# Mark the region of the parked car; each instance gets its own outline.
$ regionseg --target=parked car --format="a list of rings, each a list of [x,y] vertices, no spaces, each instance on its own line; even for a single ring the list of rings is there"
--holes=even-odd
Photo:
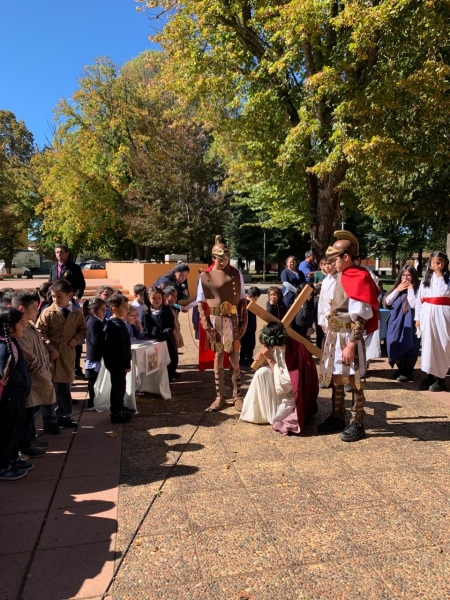
[[[84,270],[91,270],[89,269],[96,270],[104,270],[105,268],[105,266],[101,265],[102,264],[91,262],[90,262],[83,264],[82,262],[81,265],[81,269]]]
[[[32,278],[32,274],[30,269],[25,267],[20,267],[12,263],[11,270],[11,275],[20,278],[25,275],[27,278]],[[0,277],[2,278],[8,275],[6,270],[5,263],[0,263]]]

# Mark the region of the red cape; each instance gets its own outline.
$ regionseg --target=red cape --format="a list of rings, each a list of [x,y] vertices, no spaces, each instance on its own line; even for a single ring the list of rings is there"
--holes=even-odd
[[[378,329],[378,314],[379,308],[378,297],[379,293],[377,287],[368,270],[363,267],[357,266],[352,266],[344,270],[341,274],[341,282],[344,290],[348,297],[354,300],[367,303],[372,306],[373,315],[366,323],[365,330],[368,335]]]
[[[292,433],[297,434],[301,432],[306,421],[316,414],[318,409],[317,402],[319,387],[317,368],[313,357],[303,345],[295,340],[288,338],[286,346],[285,358],[291,381],[293,391],[296,401],[296,411],[280,422],[273,423],[273,429],[284,434]]]
[[[214,351],[210,347],[208,338],[199,318],[199,372],[209,369],[214,369]],[[224,352],[224,368],[229,368],[229,358],[228,353]],[[209,317],[209,309],[207,304],[205,302],[204,307],[206,316]],[[206,269],[205,272],[210,272],[214,265],[212,265]]]

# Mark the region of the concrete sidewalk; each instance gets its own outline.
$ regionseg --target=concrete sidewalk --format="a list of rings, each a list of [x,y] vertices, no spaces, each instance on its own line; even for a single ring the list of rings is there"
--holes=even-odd
[[[283,437],[267,427],[240,422],[233,406],[219,413],[203,412],[215,396],[212,372],[199,374],[196,369],[196,352],[187,315],[182,315],[182,329],[186,347],[180,357],[180,381],[172,386],[173,399],[165,401],[156,396],[141,396],[138,401],[140,414],[125,426],[111,426],[108,415],[79,411],[80,424],[76,433],[65,429],[60,436],[45,436],[52,444],[46,456],[35,461],[35,467],[22,481],[1,484],[0,600],[100,599],[106,591],[113,600],[194,600],[381,599],[450,598],[450,393],[418,393],[417,383],[404,385],[391,380],[392,373],[384,360],[374,361],[367,385],[367,438],[354,444],[343,444],[337,435],[315,436],[315,426],[330,410],[330,390],[320,391],[318,415],[302,437]],[[83,398],[86,386],[77,383],[75,395]],[[252,373],[247,369],[243,379],[248,385]]]

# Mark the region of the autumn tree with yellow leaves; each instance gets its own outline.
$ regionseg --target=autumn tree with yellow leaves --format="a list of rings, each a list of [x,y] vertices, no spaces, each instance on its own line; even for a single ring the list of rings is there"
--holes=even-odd
[[[413,199],[422,196],[422,188],[437,180],[434,189],[448,189],[439,183],[440,174],[450,163],[450,4],[442,0],[268,0],[154,0],[142,2],[142,8],[161,9],[164,15],[164,26],[155,39],[161,43],[168,57],[163,70],[168,85],[189,102],[195,100],[206,125],[214,130],[215,148],[227,165],[229,187],[264,216],[267,227],[293,226],[310,233],[313,248],[321,255],[329,243],[342,203],[354,203],[373,217],[397,218],[400,212],[416,218]],[[449,195],[437,198],[438,207],[427,201],[420,209],[422,219],[434,218],[443,207],[448,213]]]
[[[86,68],[78,89],[71,99],[61,101],[56,110],[57,126],[52,147],[45,150],[35,161],[41,179],[39,211],[43,244],[52,245],[55,239],[62,240],[76,251],[97,252],[112,258],[133,258],[148,259],[164,251],[188,253],[192,258],[205,255],[220,218],[224,202],[220,187],[224,174],[217,160],[207,158],[211,141],[209,133],[196,121],[194,108],[185,105],[179,110],[174,95],[162,85],[158,77],[164,57],[161,53],[147,52],[120,68],[107,59],[100,59],[92,66]]]

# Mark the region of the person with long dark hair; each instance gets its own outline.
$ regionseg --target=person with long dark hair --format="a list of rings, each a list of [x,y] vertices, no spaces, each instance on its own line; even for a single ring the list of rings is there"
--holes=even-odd
[[[271,322],[262,329],[260,336],[261,348],[256,358],[264,357],[266,364],[256,371],[244,400],[240,420],[255,423],[270,423],[274,430],[284,435],[301,433],[304,423],[317,412],[318,377],[315,362],[304,346],[298,342],[288,338],[287,332],[281,323]]]
[[[419,352],[420,340],[417,336],[414,324],[415,318],[415,309],[419,284],[417,273],[415,268],[411,266],[406,266],[400,270],[394,285],[384,299],[385,306],[391,308],[388,324],[386,341],[389,364],[393,367],[397,364],[397,370],[394,377],[400,382],[412,381],[414,368],[418,358]]]
[[[446,254],[440,251],[433,251],[430,256],[429,266],[419,288],[416,306],[416,327],[420,330],[422,338],[422,346],[421,369],[427,373],[427,377],[420,385],[420,389],[436,392],[445,390],[445,379],[450,363],[450,283],[449,260]]]
[[[6,308],[0,312],[0,462],[0,481],[13,481],[26,476],[28,470],[32,469],[34,464],[19,458],[19,442],[25,415],[26,400],[31,390],[31,380],[24,356],[18,340],[24,334],[26,323],[23,313],[15,308]]]
[[[171,284],[177,291],[177,301],[187,300],[189,297],[189,293],[187,279],[190,269],[186,263],[179,261],[175,266],[162,276],[155,282],[154,286],[159,288],[164,284]]]

